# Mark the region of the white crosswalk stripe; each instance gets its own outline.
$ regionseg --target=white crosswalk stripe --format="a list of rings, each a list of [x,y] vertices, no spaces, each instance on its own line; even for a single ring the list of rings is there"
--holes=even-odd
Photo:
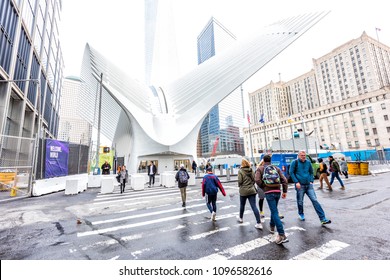
[[[212,240],[216,240],[224,236],[235,235],[237,231],[252,232],[253,239],[246,238],[238,242],[234,238],[224,245],[207,246],[208,250],[196,257],[199,260],[245,258],[245,254],[250,254],[265,246],[273,246],[277,234],[268,234],[267,226],[261,231],[254,228],[254,217],[252,211],[247,209],[244,213],[244,223],[240,224],[236,221],[238,214],[238,205],[234,204],[229,197],[217,200],[217,222],[210,221],[210,213],[205,204],[204,199],[195,197],[196,193],[200,193],[200,189],[190,189],[186,191],[189,195],[186,208],[181,207],[180,192],[176,189],[161,188],[153,191],[148,190],[144,193],[138,192],[113,195],[98,195],[91,205],[95,207],[108,207],[119,206],[112,209],[109,214],[101,214],[87,219],[91,229],[78,232],[79,247],[83,252],[98,250],[108,247],[130,245],[132,249],[126,253],[126,258],[144,259],[158,249],[153,240],[164,240],[164,234],[172,242],[177,242],[171,238],[179,233],[186,232],[185,236],[179,235],[187,242],[206,244]],[[288,256],[291,260],[314,259],[325,259],[335,253],[346,248],[350,245],[337,240],[331,240],[323,244],[292,256]],[[290,238],[300,238],[299,232],[305,232],[305,228],[293,225],[285,230],[291,244],[295,241]],[[119,259],[123,257],[114,250],[112,256],[106,259]],[[159,202],[152,205],[146,205],[150,201]],[[123,209],[130,205],[134,206],[130,209]],[[141,209],[138,205],[145,205]],[[215,252],[209,252],[214,248]],[[86,238],[95,236],[97,238]],[[151,226],[155,230],[150,230]],[[74,254],[78,250],[73,250]],[[264,253],[264,249],[259,251]],[[285,246],[289,246],[287,242]]]
[[[328,242],[317,248],[314,248],[307,251],[299,255],[292,258],[292,260],[320,260],[324,259],[333,254],[349,246],[350,245],[336,240],[332,240]]]

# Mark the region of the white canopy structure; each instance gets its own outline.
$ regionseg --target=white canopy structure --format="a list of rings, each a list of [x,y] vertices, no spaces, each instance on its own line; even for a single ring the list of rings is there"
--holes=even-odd
[[[198,132],[203,120],[212,107],[217,104],[270,61],[277,55],[325,16],[329,12],[322,12],[297,16],[277,22],[264,28],[262,32],[246,42],[239,42],[233,47],[227,51],[217,55],[199,65],[195,69],[184,76],[169,84],[149,87],[131,78],[87,44],[84,53],[81,78],[83,82],[81,109],[81,114],[93,124],[97,125],[96,114],[101,73],[103,76],[102,85],[103,91],[101,121],[102,133],[114,142],[120,156],[125,156],[125,163],[131,172],[136,172],[140,160],[152,157],[159,158],[160,171],[173,169],[173,157],[179,155],[184,156],[192,160],[196,158],[196,147]]]

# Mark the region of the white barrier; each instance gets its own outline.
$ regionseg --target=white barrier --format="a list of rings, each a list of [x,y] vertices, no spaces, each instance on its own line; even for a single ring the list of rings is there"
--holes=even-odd
[[[101,182],[102,176],[100,175],[89,175],[88,178],[88,188],[92,188],[101,187]]]
[[[175,179],[175,174],[174,174],[171,172],[162,172],[160,176],[160,185],[168,188],[176,186]]]
[[[143,175],[136,174],[132,174],[130,175],[131,181],[131,187],[134,191],[143,190],[145,189],[145,176]]]
[[[65,195],[71,195],[78,194],[79,191],[78,186],[79,182],[78,179],[68,179],[66,180],[65,189]]]
[[[195,175],[196,177],[195,173],[189,173],[190,179],[189,177],[188,184],[190,186],[194,185],[196,184],[196,180]]]
[[[104,178],[104,176],[101,180],[101,192],[99,193],[104,194],[109,193],[113,193],[114,189],[114,184],[115,179],[113,178]]]

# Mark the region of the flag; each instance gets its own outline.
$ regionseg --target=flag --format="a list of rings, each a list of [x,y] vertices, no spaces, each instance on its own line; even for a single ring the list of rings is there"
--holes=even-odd
[[[381,29],[377,27],[376,26],[376,31],[381,31]]]
[[[247,112],[247,118],[249,125],[251,123],[250,120],[249,112]]]
[[[287,121],[289,122],[287,123],[291,123],[290,124],[294,122],[292,118],[291,119],[291,115],[289,116]]]
[[[259,121],[260,123],[264,123],[265,122],[264,118],[264,114],[261,114]]]

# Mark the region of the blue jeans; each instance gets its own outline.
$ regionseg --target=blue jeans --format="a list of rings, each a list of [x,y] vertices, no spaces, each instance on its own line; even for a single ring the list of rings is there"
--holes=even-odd
[[[240,196],[240,211],[239,216],[242,220],[244,212],[247,198],[248,199],[253,212],[255,212],[254,213],[257,223],[260,223],[260,216],[259,211],[256,205],[256,194],[252,194],[254,195],[244,196]]]
[[[304,195],[307,194],[313,205],[318,216],[321,221],[326,220],[325,214],[320,204],[317,199],[313,186],[313,184],[305,185],[301,185],[300,189],[297,189],[295,186],[296,192],[297,203],[298,209],[298,213],[299,215],[304,214],[303,209],[303,205]]]
[[[275,225],[277,230],[279,234],[280,235],[284,235],[284,228],[282,223],[279,217],[278,208],[278,203],[281,196],[281,192],[273,192],[269,193],[266,193],[265,196],[266,199],[271,213],[270,225],[271,227],[275,227]]]
[[[206,201],[206,205],[208,208],[211,214],[213,212],[217,213],[217,207],[216,203],[217,199],[217,194],[207,194],[205,195]]]
[[[331,175],[330,185],[332,185],[334,181],[334,180],[336,177],[342,187],[344,187],[343,181],[341,179],[338,172],[336,171],[337,172],[332,172]]]

